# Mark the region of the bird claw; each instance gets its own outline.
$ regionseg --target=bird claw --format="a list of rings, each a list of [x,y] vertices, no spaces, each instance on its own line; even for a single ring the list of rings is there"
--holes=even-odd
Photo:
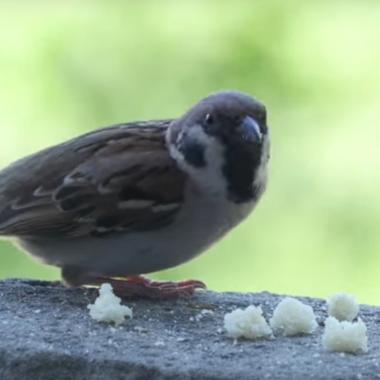
[[[148,280],[150,279],[140,276],[135,276],[124,279],[106,279],[105,277],[103,282],[109,282],[113,287],[115,294],[122,298],[141,297],[155,299],[170,299],[182,297],[188,297],[194,294],[195,291],[199,289],[206,289],[206,286],[203,282],[195,280],[188,280],[176,282],[169,281],[165,282]]]

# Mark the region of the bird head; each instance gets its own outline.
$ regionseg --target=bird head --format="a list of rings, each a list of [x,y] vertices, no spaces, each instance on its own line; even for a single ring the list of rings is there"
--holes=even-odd
[[[180,168],[189,174],[201,189],[216,196],[225,196],[230,200],[237,203],[252,201],[265,188],[266,178],[266,166],[269,156],[269,146],[268,129],[266,121],[266,110],[264,105],[250,96],[239,92],[228,91],[213,94],[200,101],[181,117],[173,121],[168,130],[167,139],[172,157],[176,160]]]

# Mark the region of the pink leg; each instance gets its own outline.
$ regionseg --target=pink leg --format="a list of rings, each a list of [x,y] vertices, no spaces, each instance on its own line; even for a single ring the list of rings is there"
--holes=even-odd
[[[195,280],[189,280],[177,282],[169,282],[154,281],[142,276],[134,276],[125,279],[121,279],[101,277],[97,278],[98,285],[99,284],[106,282],[110,283],[114,290],[115,294],[123,298],[134,297],[143,297],[155,299],[162,299],[183,297],[187,297],[193,295],[196,289],[205,289],[206,285],[203,282]]]
[[[64,267],[62,270],[62,278],[64,283],[69,286],[74,286],[93,285],[98,286],[104,283],[110,283],[113,287],[115,294],[123,298],[126,297],[137,297],[156,298],[160,299],[167,298],[175,298],[183,296],[191,296],[196,289],[205,289],[206,285],[202,282],[194,280],[189,280],[177,282],[169,282],[153,281],[143,276],[134,276],[123,278],[115,278],[96,275],[88,272],[80,268],[74,267]]]

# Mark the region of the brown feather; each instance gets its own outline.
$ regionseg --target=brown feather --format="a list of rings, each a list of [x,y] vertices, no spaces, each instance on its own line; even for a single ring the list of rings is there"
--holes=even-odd
[[[17,162],[0,172],[0,234],[17,236],[78,237],[86,234],[101,235],[132,230],[142,230],[160,227],[171,221],[179,210],[183,198],[184,176],[169,155],[165,145],[165,132],[170,120],[119,125],[96,131],[40,152]]]

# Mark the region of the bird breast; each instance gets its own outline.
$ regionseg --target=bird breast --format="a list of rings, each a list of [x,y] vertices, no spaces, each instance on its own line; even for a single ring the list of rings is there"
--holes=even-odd
[[[80,238],[68,240],[21,240],[19,244],[32,254],[47,263],[61,267],[68,266],[76,266],[96,274],[112,276],[121,276],[148,273],[173,267],[189,260],[203,252],[244,219],[252,210],[257,201],[237,205],[222,198],[203,197],[191,184],[187,184],[185,203],[172,224],[159,229],[146,231],[112,235],[101,238]]]

